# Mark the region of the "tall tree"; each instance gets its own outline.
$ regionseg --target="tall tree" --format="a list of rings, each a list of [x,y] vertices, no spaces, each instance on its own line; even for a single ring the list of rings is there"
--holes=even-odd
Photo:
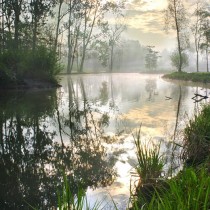
[[[11,5],[13,9],[14,13],[14,45],[17,50],[19,46],[19,38],[20,22],[20,17],[22,10],[21,10],[22,8],[23,0],[11,0]]]
[[[203,51],[205,51],[206,57],[207,72],[209,72],[209,56],[210,40],[210,12],[203,10],[205,11],[202,11],[203,16],[205,17],[204,21],[202,23],[201,31],[203,36],[202,41],[200,46]]]
[[[64,2],[64,0],[58,0],[57,5],[58,3],[58,8],[57,19],[55,36],[54,49],[55,54],[57,50],[58,39],[59,33],[60,23],[62,19],[65,15],[62,15],[61,12],[62,6]]]
[[[166,11],[165,12],[165,16],[166,30],[172,29],[176,31],[177,42],[177,46],[179,55],[179,66],[178,71],[181,72],[182,70],[183,65],[182,56],[182,52],[184,49],[184,42],[186,42],[184,33],[186,26],[186,11],[183,4],[183,0],[168,0],[168,7]]]
[[[122,32],[126,29],[126,27],[124,23],[124,19],[122,14],[117,14],[115,18],[115,22],[114,24],[110,24],[107,20],[107,22],[102,22],[100,26],[101,30],[103,35],[101,39],[97,39],[95,43],[94,44],[95,49],[98,53],[98,57],[101,62],[103,66],[107,66],[109,62],[109,72],[113,72],[114,59],[115,49],[120,46],[120,41]]]
[[[32,29],[33,37],[32,46],[33,52],[35,49],[37,44],[37,40],[38,28],[45,25],[48,17],[52,14],[52,8],[54,7],[55,3],[55,1],[49,0],[31,0],[30,5],[29,11],[31,12],[32,20]]]
[[[81,10],[81,1],[71,0],[68,3],[68,14],[69,16],[67,26],[68,36],[67,41],[68,39],[68,55],[67,68],[67,72],[69,75],[72,71],[73,66],[75,58],[75,56],[78,50],[78,42],[80,30],[81,23],[82,19]]]
[[[0,52],[2,52],[4,48],[4,37],[5,33],[4,22],[4,16],[3,9],[4,1],[2,0],[0,2],[0,15],[1,13],[0,20]]]
[[[196,69],[198,73],[199,71],[199,58],[200,44],[202,35],[201,32],[202,20],[201,11],[202,7],[201,9],[201,3],[198,1],[197,0],[195,10],[193,14],[193,15],[195,18],[191,27],[191,30],[193,34],[194,40],[195,49],[196,53]]]
[[[81,34],[80,41],[80,55],[79,72],[83,72],[84,63],[86,56],[87,51],[92,42],[99,38],[101,34],[98,30],[98,26],[104,21],[104,17],[106,13],[113,11],[113,13],[116,9],[118,5],[110,0],[105,3],[99,0],[88,1],[86,0],[83,3],[82,10],[82,14],[81,16],[83,20],[82,19],[82,24],[80,30],[81,31],[80,36]]]
[[[117,45],[117,43],[118,45],[121,37],[122,32],[126,29],[124,28],[126,28],[124,24],[120,23],[116,23],[113,27],[110,27],[109,31],[108,35],[109,33],[109,39],[110,55],[110,72],[114,71],[113,70],[114,54],[114,50]]]

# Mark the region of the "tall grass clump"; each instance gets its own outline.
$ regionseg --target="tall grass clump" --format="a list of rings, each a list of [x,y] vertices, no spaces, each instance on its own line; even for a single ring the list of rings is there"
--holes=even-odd
[[[204,106],[200,113],[193,118],[195,119],[190,120],[184,131],[184,151],[183,156],[186,162],[186,163],[191,164],[198,165],[201,163],[209,161],[210,153],[210,106]]]
[[[150,142],[150,141],[146,144],[141,142],[140,133],[140,128],[139,130],[134,138],[136,147],[137,165],[135,169],[139,177],[138,183],[139,184],[135,185],[135,191],[131,190],[131,194],[130,199],[132,204],[135,204],[136,209],[140,208],[144,203],[145,201],[149,202],[152,198],[153,195],[155,191],[159,186],[162,182],[161,179],[161,175],[163,171],[164,161],[163,157],[160,154],[160,144],[156,145],[155,144]]]
[[[90,206],[87,199],[85,190],[81,187],[83,186],[78,185],[76,192],[75,194],[71,188],[71,185],[66,175],[64,173],[63,176],[63,183],[62,190],[57,192],[58,201],[58,205],[57,209],[60,210],[96,210],[103,209],[102,205],[102,201],[98,202],[96,201],[92,207],[90,207]]]
[[[160,144],[156,145],[150,142],[146,143],[148,144],[143,144],[141,141],[140,134],[140,130],[139,130],[136,136],[135,140],[136,150],[136,154],[138,162],[136,169],[137,173],[138,173],[142,183],[152,183],[157,181],[158,180],[156,179],[160,177],[163,170],[164,163],[163,158],[160,154]]]

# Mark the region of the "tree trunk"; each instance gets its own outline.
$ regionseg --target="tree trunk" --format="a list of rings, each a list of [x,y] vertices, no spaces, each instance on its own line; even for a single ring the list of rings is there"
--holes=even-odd
[[[37,18],[35,15],[34,21],[33,36],[33,41],[32,48],[33,54],[35,52],[37,40],[37,25],[38,23]]]
[[[0,7],[2,15],[1,18],[1,27],[0,25],[1,33],[1,44],[0,49],[1,47],[0,52],[2,52],[4,51],[4,30],[5,32],[4,27],[4,15],[3,11],[4,5],[2,4],[4,4],[3,0],[1,0],[1,7]]]
[[[197,49],[196,54],[196,67],[198,73],[199,71],[199,53]]]
[[[69,27],[68,42],[68,60],[67,69],[67,73],[70,74],[71,72],[71,67],[72,53],[71,39],[70,30],[70,25]]]
[[[209,68],[208,55],[208,46],[206,49],[206,55],[207,67],[207,72],[209,72]]]
[[[60,0],[59,2],[59,6],[58,15],[56,29],[55,41],[54,46],[54,53],[56,53],[57,49],[58,38],[59,32],[60,23],[61,19],[60,14],[61,16],[61,9],[63,2],[63,0]]]
[[[14,41],[15,49],[18,50],[19,44],[19,31],[20,15],[20,5],[18,4],[18,0],[15,0],[14,9],[15,16],[14,25],[15,30],[14,35]]]
[[[71,69],[72,57],[72,47],[71,32],[71,25],[72,9],[72,3],[70,0],[69,7],[69,19],[68,34],[68,57],[67,72],[69,74],[71,74],[72,68]]]
[[[86,52],[86,47],[83,47],[83,49],[81,61],[79,69],[79,73],[82,73],[83,71],[85,58]]]
[[[179,61],[179,67],[178,72],[181,72],[182,70],[182,53],[180,39],[180,34],[178,21],[177,14],[176,4],[176,0],[174,0],[174,11],[175,17],[174,16],[175,20],[175,21],[177,36],[178,49],[179,57],[180,60]]]

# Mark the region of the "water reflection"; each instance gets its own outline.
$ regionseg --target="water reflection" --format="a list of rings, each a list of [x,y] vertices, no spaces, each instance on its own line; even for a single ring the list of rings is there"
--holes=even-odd
[[[92,111],[86,99],[83,83],[81,79],[80,83],[83,99],[83,104],[78,103],[77,98],[73,93],[75,91],[69,91],[69,98],[68,113],[64,113],[64,106],[61,95],[55,91],[22,93],[14,93],[13,95],[5,94],[1,96],[0,112],[0,190],[0,209],[29,209],[29,204],[39,209],[48,209],[53,206],[56,206],[57,200],[56,192],[62,187],[62,174],[63,170],[67,173],[67,177],[70,183],[72,192],[76,192],[79,183],[85,190],[89,186],[93,187],[106,186],[112,183],[115,173],[112,165],[106,155],[105,149],[99,140],[99,129],[109,122],[102,114],[104,120],[94,121],[92,115]],[[69,89],[74,85],[69,83]]]
[[[145,89],[148,94],[148,98],[147,100],[149,101],[154,100],[154,96],[157,95],[158,95],[158,93],[156,89],[157,88],[157,84],[156,80],[148,79],[147,78],[146,83]]]
[[[108,99],[108,86],[106,81],[102,82],[102,87],[101,85],[99,99],[101,103],[101,105],[105,105],[107,103]]]
[[[175,84],[163,81],[159,75],[122,74],[103,74],[101,75],[66,76],[62,78],[62,88],[50,91],[15,92],[8,94],[0,94],[0,209],[29,209],[28,203],[38,209],[48,209],[57,205],[57,199],[56,192],[62,188],[62,174],[64,170],[70,183],[73,193],[77,191],[78,184],[88,191],[87,195],[91,203],[98,199],[102,201],[109,192],[113,199],[119,203],[119,209],[125,209],[129,197],[130,173],[136,162],[135,148],[132,135],[142,123],[142,138],[145,142],[153,137],[156,142],[163,141],[164,145],[161,150],[171,163],[172,154],[180,152],[180,148],[174,146],[171,140],[175,141],[177,145],[181,143],[180,130],[184,127],[185,119],[189,118],[200,105],[192,100],[194,93],[203,95],[210,90],[193,87],[187,87],[182,84]],[[172,168],[176,168],[180,163],[175,161]],[[209,102],[208,97],[201,102]],[[171,98],[166,101],[166,96]]]

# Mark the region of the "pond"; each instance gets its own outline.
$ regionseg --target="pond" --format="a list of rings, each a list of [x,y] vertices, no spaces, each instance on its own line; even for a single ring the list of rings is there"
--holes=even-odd
[[[126,209],[129,197],[130,183],[136,162],[134,139],[136,131],[141,128],[142,141],[163,142],[162,151],[165,156],[171,153],[169,144],[174,138],[176,142],[181,142],[180,131],[201,104],[208,103],[209,99],[202,100],[197,103],[192,99],[195,93],[206,95],[210,93],[209,86],[198,87],[194,84],[176,83],[165,81],[157,74],[100,74],[84,75],[62,76],[60,80],[62,87],[56,90],[11,91],[0,93],[0,205],[0,209],[30,209],[29,204],[38,209],[49,209],[57,205],[57,192],[62,189],[62,178],[65,171],[73,194],[77,191],[78,185],[86,190],[88,202],[92,205],[98,200],[104,200],[107,209],[111,208],[113,199],[119,209]]]

